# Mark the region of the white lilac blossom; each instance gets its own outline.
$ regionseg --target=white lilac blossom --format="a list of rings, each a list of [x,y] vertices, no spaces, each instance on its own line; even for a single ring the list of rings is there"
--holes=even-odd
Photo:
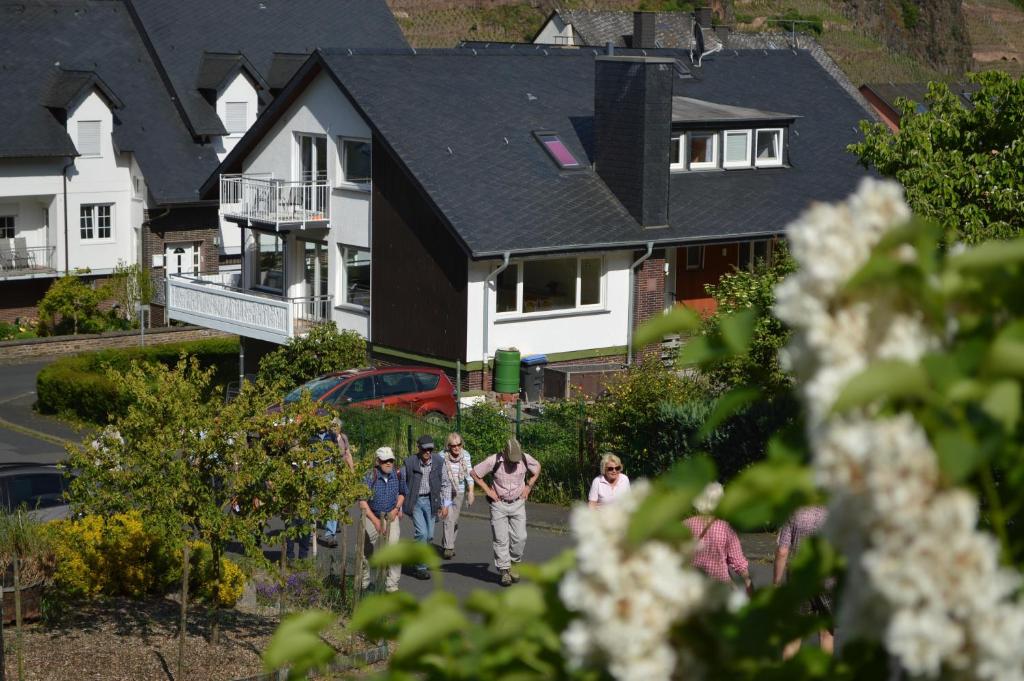
[[[561,636],[571,663],[579,667],[592,658],[604,660],[611,675],[618,681],[667,681],[676,677],[676,669],[687,668],[687,679],[700,678],[687,652],[674,649],[669,640],[670,629],[708,603],[709,585],[705,577],[689,566],[690,556],[685,549],[656,541],[648,541],[639,546],[630,546],[626,537],[631,515],[650,491],[649,485],[641,480],[616,504],[596,509],[579,506],[572,511],[571,524],[577,543],[577,564],[561,581],[559,591],[563,604],[580,615]]]
[[[828,536],[848,558],[848,575],[836,623],[849,638],[880,636],[887,649],[912,676],[935,678],[946,672],[956,678],[983,681],[1024,681],[1024,609],[1017,596],[1021,576],[999,564],[996,539],[977,529],[977,497],[970,491],[944,488],[934,451],[923,428],[906,412],[880,419],[866,409],[836,416],[830,410],[845,382],[877,360],[894,359],[915,362],[942,341],[926,327],[919,312],[891,300],[869,299],[843,289],[848,279],[864,265],[885,233],[911,216],[897,184],[868,179],[844,204],[814,206],[788,228],[788,239],[800,269],[776,287],[776,314],[794,330],[792,340],[782,354],[786,366],[796,375],[808,418],[807,426],[817,483],[831,493]],[[912,246],[901,245],[894,254],[901,262],[912,262],[916,256]]]

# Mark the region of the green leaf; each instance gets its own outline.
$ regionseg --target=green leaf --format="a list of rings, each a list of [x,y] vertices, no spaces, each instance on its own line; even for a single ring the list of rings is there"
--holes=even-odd
[[[627,533],[627,540],[635,546],[655,537],[670,540],[683,539],[688,535],[680,520],[692,513],[692,501],[715,476],[714,464],[707,456],[698,456],[678,462],[659,480],[651,494],[644,500],[632,515]]]
[[[981,462],[982,454],[977,442],[970,433],[963,430],[950,428],[941,430],[934,435],[933,442],[940,467],[945,475],[954,483],[961,482],[974,472]]]
[[[982,409],[995,420],[1001,424],[1006,432],[1013,433],[1020,419],[1021,413],[1021,393],[1020,386],[1016,381],[1008,380],[1001,380],[991,386],[981,404]]]
[[[885,360],[873,364],[846,383],[833,406],[833,412],[842,412],[857,407],[869,404],[883,398],[924,397],[928,395],[929,389],[928,375],[921,366],[897,360]]]
[[[721,337],[726,347],[735,355],[743,355],[748,352],[758,316],[758,311],[748,308],[732,313],[722,318],[720,322]]]
[[[390,545],[374,553],[369,562],[371,567],[381,567],[391,565],[417,565],[424,564],[433,569],[440,567],[440,559],[435,551],[429,546],[423,543],[404,540],[396,544]]]
[[[717,510],[717,515],[733,524],[737,529],[761,530],[767,525],[783,520],[796,508],[811,501],[816,495],[810,468],[791,461],[775,460],[756,464],[745,470],[727,486],[724,496]]]
[[[311,610],[286,618],[277,629],[263,655],[264,667],[268,670],[280,669],[290,665],[289,679],[305,678],[306,671],[328,664],[333,658],[336,652],[320,638],[319,633],[336,621],[336,616],[330,612]]]
[[[698,440],[705,440],[723,422],[731,416],[761,397],[762,393],[758,388],[749,386],[741,386],[727,392],[717,400],[711,413],[699,431],[697,436]]]
[[[406,623],[398,637],[396,649],[393,658],[396,662],[406,661],[418,657],[421,652],[431,649],[436,643],[451,636],[469,626],[469,622],[455,604],[450,601],[454,599],[448,593],[436,592],[422,602],[420,612],[417,616]]]
[[[1024,239],[1018,238],[1010,241],[995,240],[984,242],[964,252],[949,258],[948,263],[950,267],[962,270],[994,268],[1024,262]]]
[[[1024,322],[1015,322],[1002,330],[993,342],[984,361],[984,367],[987,373],[1004,376],[1024,377]]]
[[[369,625],[373,624],[387,617],[415,609],[417,602],[413,595],[402,592],[387,594],[376,594],[368,596],[360,602],[349,623],[349,627],[354,630],[363,630]]]
[[[677,356],[677,364],[681,366],[699,366],[715,361],[725,356],[723,350],[715,346],[710,338],[704,336],[694,336],[686,341],[681,347]]]
[[[674,333],[689,333],[699,330],[701,323],[701,318],[694,309],[679,305],[667,314],[657,316],[643,324],[636,330],[633,341],[633,348],[640,348],[652,342],[658,342],[666,335]]]

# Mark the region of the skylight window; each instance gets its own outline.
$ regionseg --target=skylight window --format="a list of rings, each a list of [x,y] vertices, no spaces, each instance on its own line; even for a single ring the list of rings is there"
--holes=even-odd
[[[544,148],[551,157],[558,165],[561,169],[576,169],[582,167],[579,162],[561,139],[559,135],[555,133],[541,132],[536,132],[535,136],[540,141]]]

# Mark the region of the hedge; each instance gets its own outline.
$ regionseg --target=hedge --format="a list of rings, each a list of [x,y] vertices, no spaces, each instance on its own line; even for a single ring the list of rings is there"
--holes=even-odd
[[[44,368],[37,377],[37,409],[43,413],[57,413],[69,415],[90,423],[105,424],[109,422],[109,414],[117,413],[127,407],[126,398],[118,393],[109,377],[112,370],[125,371],[136,361],[174,366],[182,353],[196,356],[203,367],[215,367],[213,385],[215,390],[238,378],[238,364],[239,346],[237,339],[216,338],[189,342],[134,348],[105,350],[85,353],[60,359]]]

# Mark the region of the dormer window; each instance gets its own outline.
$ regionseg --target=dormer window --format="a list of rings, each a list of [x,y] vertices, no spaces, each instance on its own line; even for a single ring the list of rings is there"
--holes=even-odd
[[[749,167],[751,163],[751,137],[752,135],[750,130],[728,130],[724,132],[724,151],[723,168]]]
[[[690,132],[688,136],[688,150],[689,168],[694,170],[703,169],[712,169],[717,167],[717,135],[713,132]]]
[[[84,157],[98,157],[101,153],[101,121],[79,121],[77,125],[77,146],[80,155]]]
[[[774,129],[764,129],[756,131],[756,144],[755,165],[761,167],[782,166],[782,154],[783,128],[776,128]]]
[[[230,101],[225,103],[225,128],[229,134],[244,134],[248,128],[248,103],[244,101],[238,102]]]

